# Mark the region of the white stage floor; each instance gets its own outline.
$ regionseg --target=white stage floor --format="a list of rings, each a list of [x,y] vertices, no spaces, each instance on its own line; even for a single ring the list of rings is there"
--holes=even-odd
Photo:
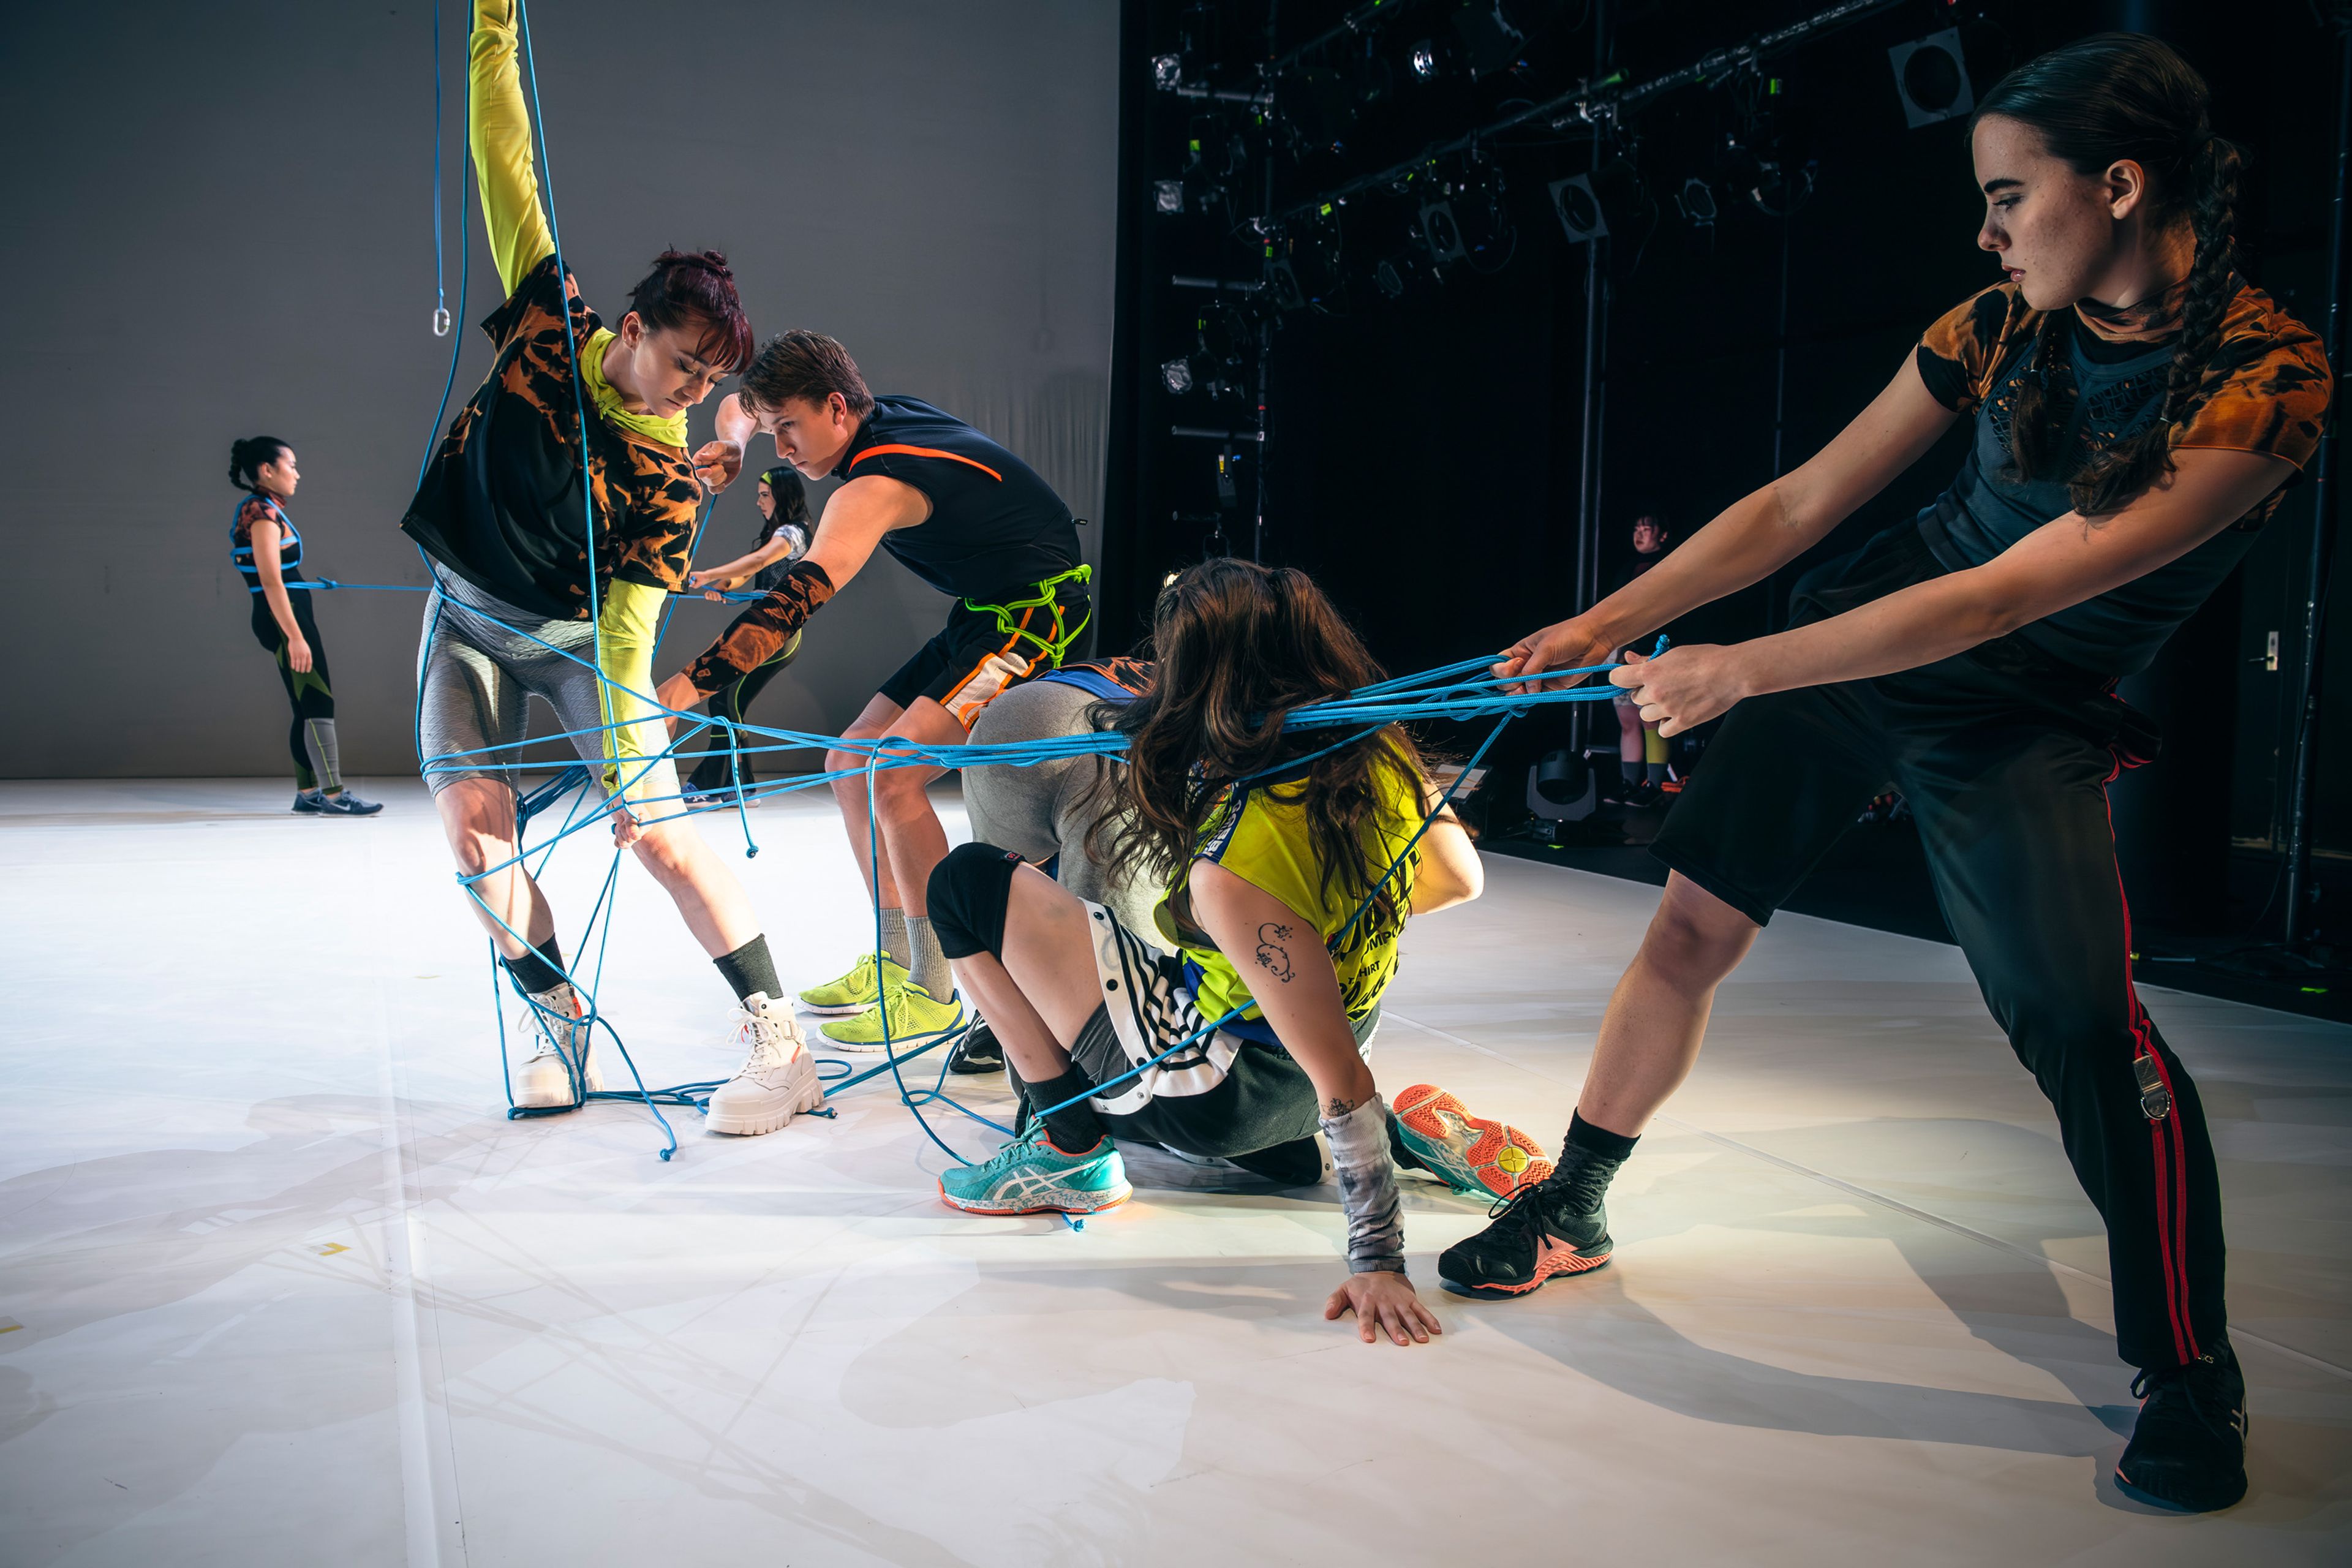
[[[1320,1318],[1343,1231],[1332,1194],[1204,1190],[1184,1166],[1137,1158],[1135,1201],[1087,1225],[958,1216],[933,1195],[943,1157],[881,1084],[765,1139],[707,1137],[683,1111],[675,1162],[642,1108],[509,1122],[499,1086],[484,941],[463,908],[421,790],[392,784],[373,821],[299,820],[274,783],[0,784],[7,1104],[0,1163],[0,1561],[9,1564],[1221,1563],[2336,1563],[2352,1561],[2352,1030],[2161,990],[2147,1002],[2200,1080],[2223,1163],[2234,1336],[2252,1385],[2252,1494],[2221,1517],[2169,1517],[2123,1499],[2110,1478],[2134,1409],[2113,1351],[2099,1225],[2068,1173],[2045,1106],[1993,1028],[1954,949],[1784,915],[1720,997],[1708,1054],[1616,1185],[1614,1265],[1515,1303],[1439,1295],[1434,1255],[1482,1224],[1481,1206],[1407,1183],[1412,1272],[1447,1331],[1430,1347],[1367,1346]],[[1648,888],[1496,858],[1482,902],[1414,925],[1374,1060],[1384,1089],[1430,1080],[1556,1142],[1606,999],[1655,898]],[[724,1075],[727,992],[647,878],[629,866],[604,999],[656,1083]],[[861,947],[864,902],[828,805],[806,798],[754,814],[763,852],[744,866],[789,985],[837,973]],[[583,839],[549,879],[570,941],[609,856]],[[949,1112],[934,1124],[972,1154],[996,1136]],[[1002,1078],[959,1081],[1001,1109]]]

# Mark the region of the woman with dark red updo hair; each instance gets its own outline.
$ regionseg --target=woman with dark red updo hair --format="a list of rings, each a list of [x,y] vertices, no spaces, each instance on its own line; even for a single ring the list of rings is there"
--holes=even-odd
[[[748,897],[733,874],[684,818],[664,725],[653,717],[651,659],[666,595],[686,588],[703,489],[687,452],[687,411],[751,355],[753,338],[723,256],[666,250],[635,289],[616,331],[606,329],[562,267],[540,203],[530,120],[520,84],[515,0],[475,0],[470,47],[471,144],[491,247],[508,298],[482,324],[497,349],[492,368],[433,457],[402,525],[430,556],[435,582],[419,656],[418,733],[425,775],[478,912],[530,1006],[524,1034],[537,1047],[512,1078],[516,1105],[539,1110],[574,1106],[603,1085],[544,896],[518,858],[517,787],[528,696],[544,699],[610,797],[617,842],[632,845],[739,998],[734,1037],[749,1050],[742,1068],[709,1102],[706,1128],[738,1134],[772,1131],[821,1100],[814,1071]]]

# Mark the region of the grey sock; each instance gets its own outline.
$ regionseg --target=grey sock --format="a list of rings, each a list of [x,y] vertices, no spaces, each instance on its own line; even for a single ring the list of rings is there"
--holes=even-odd
[[[331,719],[310,719],[304,721],[305,748],[310,756],[318,788],[322,792],[332,793],[341,789],[339,769],[339,757],[335,721]]]
[[[908,918],[902,909],[884,908],[880,911],[884,952],[888,958],[905,967],[909,966],[909,949]]]
[[[1647,763],[1645,767],[1646,782],[1653,785],[1661,785],[1667,781],[1667,764],[1661,762]]]
[[[945,1002],[954,990],[953,973],[929,920],[923,916],[904,916],[908,944],[912,951],[908,964],[913,983],[923,987],[935,1000]]]

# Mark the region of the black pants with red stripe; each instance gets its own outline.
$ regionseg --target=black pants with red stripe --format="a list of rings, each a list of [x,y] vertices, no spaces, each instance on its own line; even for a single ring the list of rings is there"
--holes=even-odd
[[[2111,683],[2070,670],[2015,637],[1900,676],[1776,694],[1742,702],[1726,721],[1653,847],[1668,866],[1763,925],[1873,795],[1893,784],[1910,802],[1942,910],[1993,1016],[2057,1112],[2063,1149],[2106,1226],[2120,1354],[2137,1367],[2166,1367],[2194,1359],[2223,1332],[2224,1248],[2217,1169],[2197,1089],[2141,1005],[2131,979],[2129,917],[2115,853],[2105,788],[2123,766],[2154,750],[2147,721],[2111,694]],[[1814,616],[1846,606],[1834,602],[1810,606]]]

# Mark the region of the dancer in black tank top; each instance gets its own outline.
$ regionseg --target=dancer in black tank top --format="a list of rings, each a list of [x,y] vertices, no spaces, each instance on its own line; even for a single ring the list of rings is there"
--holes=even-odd
[[[299,484],[296,454],[284,441],[267,436],[238,440],[232,445],[229,481],[246,493],[230,520],[231,560],[247,585],[251,602],[250,624],[256,639],[272,658],[293,711],[288,741],[298,784],[291,809],[299,815],[364,817],[381,811],[382,805],[362,800],[344,786],[341,777],[335,709],[325,645],[316,622],[311,592],[300,570],[304,543],[285,506]]]
[[[2244,1384],[2226,1331],[2220,1180],[2196,1086],[2138,1000],[2106,805],[2107,782],[2153,753],[2153,728],[2114,694],[2225,576],[2318,447],[2331,378],[2315,335],[2237,273],[2230,235],[2240,151],[2210,131],[2204,81],[2166,46],[2143,35],[2109,33],[2040,58],[2000,81],[1978,107],[1972,150],[1988,211],[1978,237],[2006,277],[1938,320],[1870,408],[1811,461],[1726,511],[1655,567],[1591,609],[1521,641],[1497,671],[1538,685],[1543,671],[1598,662],[1675,616],[1759,580],[1822,537],[1966,416],[1975,421],[1970,455],[1936,505],[1808,583],[1791,630],[1731,647],[1685,646],[1613,675],[1666,736],[1731,713],[1653,847],[1673,873],[1641,952],[1613,996],[1557,1172],[1440,1263],[1445,1279],[1474,1295],[1516,1295],[1609,1258],[1602,1193],[1639,1134],[1695,1062],[1715,988],[1859,808],[1891,778],[1911,804],[1944,911],[1997,1021],[2054,1107],[2074,1171],[2105,1223],[2118,1347],[2146,1400],[2116,1471],[2126,1485],[2181,1509],[2226,1508],[2244,1493]]]
[[[659,696],[673,710],[689,707],[764,663],[882,549],[938,591],[956,596],[945,626],[882,684],[845,737],[898,736],[932,746],[965,744],[976,716],[1007,689],[1060,665],[1087,627],[1091,607],[1074,518],[1048,484],[1015,455],[969,425],[914,397],[872,395],[845,349],[823,334],[796,330],[767,343],[718,415],[718,437],[696,459],[705,475],[740,473],[745,443],[756,433],[772,435],[779,456],[808,479],[839,478],[805,557],[688,668],[663,685]],[[812,1010],[855,1016],[824,1027],[830,1041],[847,1050],[880,1050],[886,1035],[893,1046],[919,1046],[961,1028],[964,1013],[926,913],[925,885],[948,847],[924,790],[935,769],[893,768],[877,774],[872,806],[880,843],[869,845],[866,781],[847,777],[835,786],[852,847],[880,914],[886,954],[800,996]],[[829,753],[827,770],[855,770],[866,760],[859,752]]]

